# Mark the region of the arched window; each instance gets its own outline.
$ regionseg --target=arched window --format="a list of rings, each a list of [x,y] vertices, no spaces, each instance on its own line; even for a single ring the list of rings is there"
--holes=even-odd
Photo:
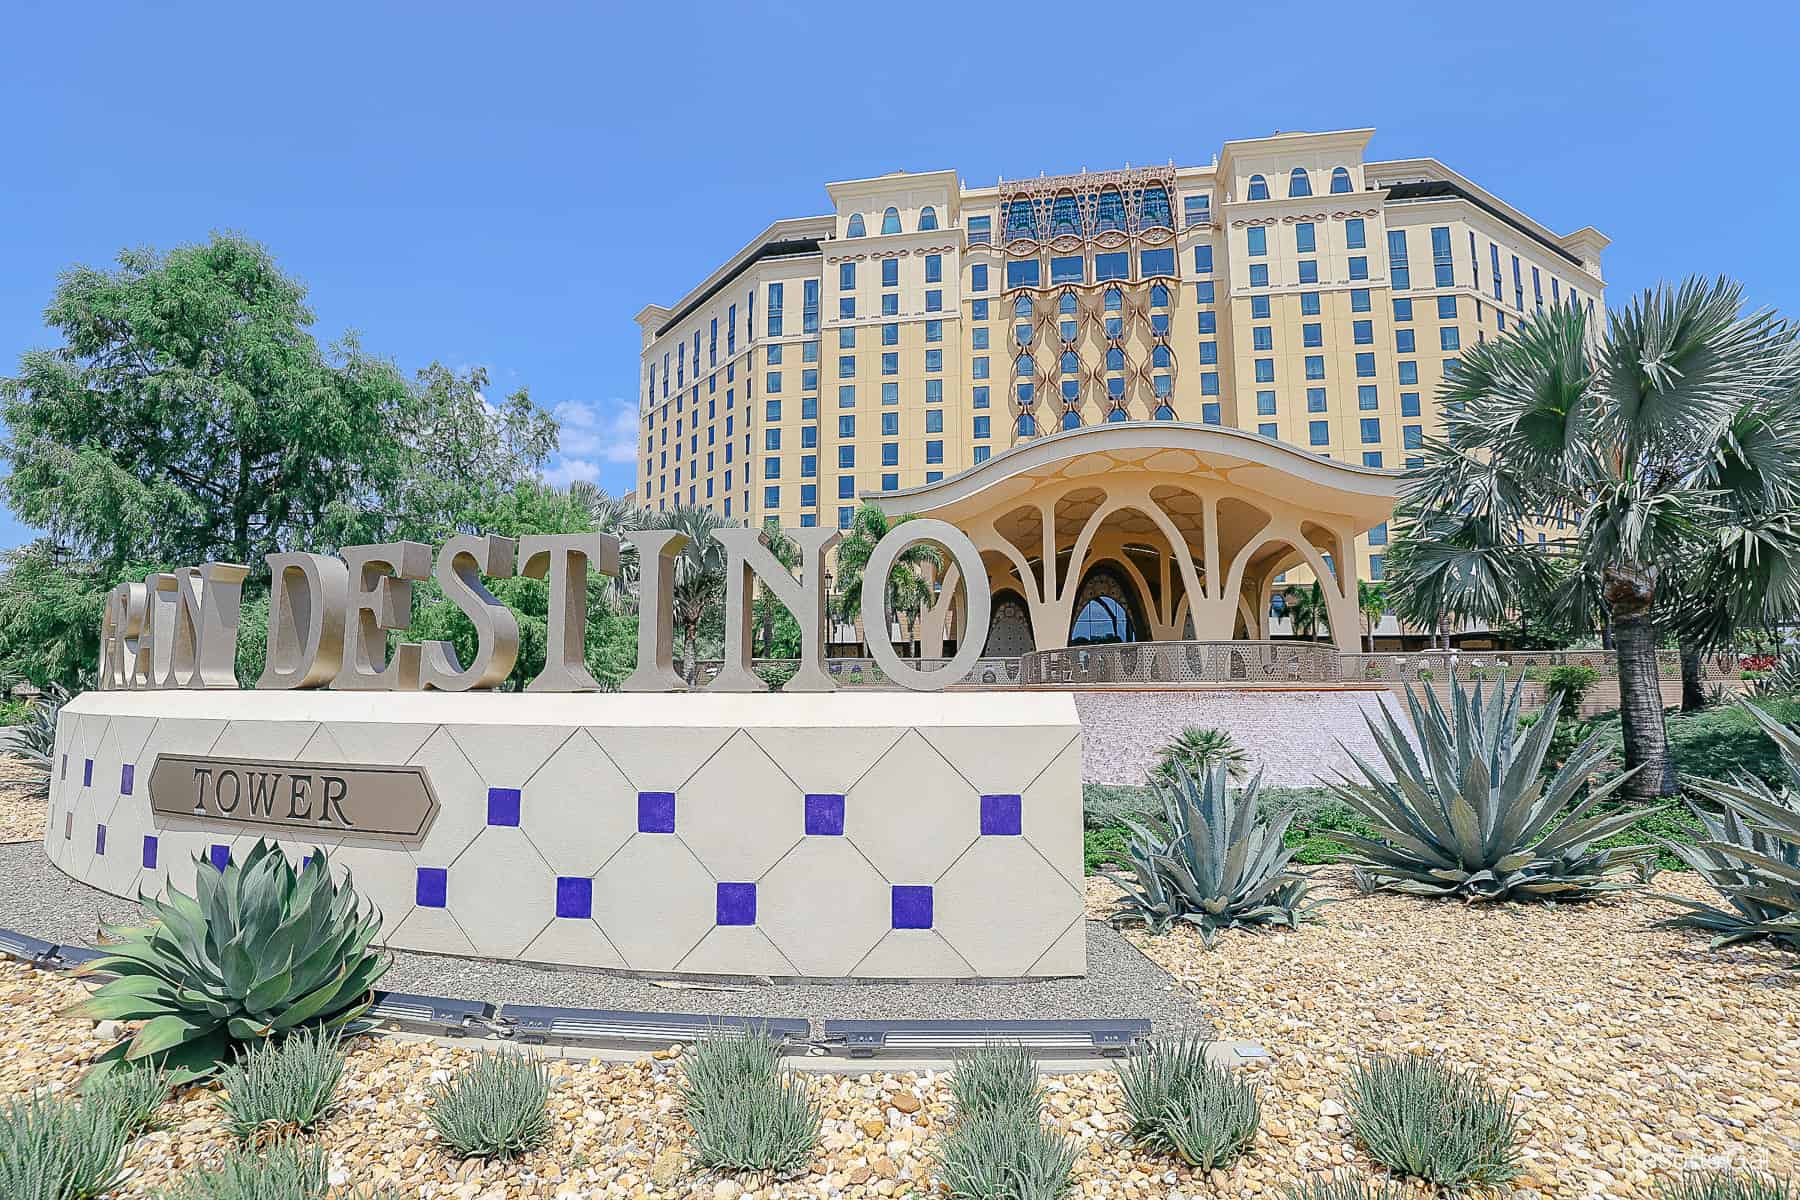
[[[1153,348],[1152,355],[1153,366],[1157,368],[1166,368],[1170,367],[1171,354],[1168,345],[1158,345]]]
[[[1125,369],[1123,350],[1116,346],[1108,349],[1106,359],[1107,370],[1121,372]]]
[[[1125,228],[1125,207],[1122,195],[1117,190],[1105,190],[1100,193],[1097,199],[1095,229],[1097,233],[1112,231],[1122,232]]]
[[[1065,430],[1080,428],[1082,422],[1078,411],[1071,409],[1064,412],[1061,419],[1061,427]]]
[[[1309,175],[1303,167],[1296,167],[1291,171],[1288,193],[1289,197],[1308,197],[1312,195]]]
[[[1072,292],[1065,292],[1059,298],[1058,305],[1059,315],[1074,315],[1077,307],[1076,298]]]
[[[1015,375],[1020,378],[1029,378],[1033,375],[1034,367],[1034,360],[1030,354],[1022,354],[1017,357],[1015,364]]]
[[[1027,318],[1032,315],[1033,303],[1030,295],[1021,295],[1015,301],[1014,308],[1015,318]]]
[[[1249,178],[1247,200],[1269,200],[1269,193],[1265,178],[1260,174],[1254,174]]]
[[[897,234],[901,232],[900,216],[896,207],[890,207],[884,212],[881,234]]]
[[[1075,379],[1063,379],[1061,386],[1062,399],[1067,403],[1073,404],[1079,400],[1079,381]]]
[[[1107,289],[1104,295],[1104,306],[1106,311],[1113,312],[1121,311],[1122,303],[1122,294],[1119,288],[1113,287]]]
[[[865,236],[865,225],[863,216],[859,213],[853,213],[849,219],[846,232],[847,238],[860,238]]]
[[[1164,421],[1174,421],[1175,415],[1171,407],[1166,404],[1160,406],[1155,410],[1154,419]]]
[[[1051,218],[1051,236],[1071,235],[1080,236],[1080,224],[1078,207],[1075,197],[1069,194],[1056,196],[1053,202]]]
[[[1021,436],[1035,436],[1035,419],[1032,413],[1020,413],[1018,420],[1018,431]]]
[[[1331,194],[1346,194],[1352,192],[1351,179],[1349,173],[1345,167],[1339,166],[1334,168],[1331,175],[1330,190]]]
[[[1061,356],[1060,366],[1062,375],[1075,375],[1079,373],[1079,362],[1078,355],[1072,351],[1065,351]]]
[[[1146,189],[1142,199],[1140,228],[1173,228],[1172,212],[1166,190],[1160,187]]]
[[[1153,307],[1166,307],[1169,303],[1169,293],[1165,284],[1157,283],[1151,287],[1151,303]]]
[[[921,210],[918,227],[919,231],[934,231],[938,229],[937,215],[933,206],[926,206]]]
[[[1114,407],[1108,413],[1106,420],[1109,423],[1120,423],[1125,422],[1128,418],[1125,410],[1121,407]]]
[[[1031,203],[1025,200],[1014,200],[1007,207],[1005,226],[1005,239],[1035,238],[1035,226]]]

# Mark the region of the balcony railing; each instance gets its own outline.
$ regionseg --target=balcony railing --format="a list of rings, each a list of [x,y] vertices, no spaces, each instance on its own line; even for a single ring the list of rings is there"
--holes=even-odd
[[[1157,684],[1219,683],[1267,684],[1336,682],[1340,677],[1339,654],[1330,643],[1231,641],[1189,641],[1110,644],[1031,652],[1021,658],[1021,682],[1028,685]]]
[[[1559,666],[1575,666],[1593,669],[1601,679],[1617,679],[1617,655],[1607,648],[1563,651],[1433,651],[1343,655],[1343,677],[1349,681],[1390,683],[1441,683],[1455,679],[1467,682],[1519,677],[1540,678]],[[1737,680],[1741,670],[1737,654],[1706,655],[1702,660],[1702,677],[1710,681]],[[1657,651],[1659,676],[1665,680],[1680,679],[1679,651],[1673,650]]]

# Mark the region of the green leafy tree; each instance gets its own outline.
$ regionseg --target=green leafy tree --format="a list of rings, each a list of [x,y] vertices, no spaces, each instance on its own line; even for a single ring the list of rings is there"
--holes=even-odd
[[[1800,426],[1794,333],[1768,313],[1743,314],[1741,287],[1724,279],[1650,289],[1594,329],[1581,306],[1566,303],[1525,320],[1514,334],[1470,347],[1441,389],[1448,429],[1404,483],[1398,514],[1412,548],[1396,585],[1395,608],[1411,621],[1442,614],[1503,625],[1510,615],[1543,605],[1590,629],[1604,613],[1617,649],[1626,766],[1638,769],[1625,787],[1634,800],[1672,793],[1677,785],[1663,718],[1656,655],[1664,619],[1704,641],[1740,622],[1782,620],[1800,610],[1800,531],[1793,510],[1800,493]],[[1562,531],[1541,544],[1521,531],[1544,523]]]
[[[895,527],[913,518],[904,517],[892,522],[878,506],[866,503],[857,508],[850,528],[837,547],[838,584],[836,609],[839,621],[853,625],[862,615],[864,571],[876,545]],[[944,567],[943,553],[930,543],[917,542],[903,550],[896,559],[886,585],[885,614],[889,626],[902,615],[912,622],[936,600],[932,578],[942,578]]]
[[[1305,586],[1287,588],[1283,593],[1285,613],[1290,621],[1290,626],[1295,636],[1317,640],[1329,632],[1329,610],[1320,584],[1315,581]]]
[[[73,690],[93,675],[98,659],[99,628],[105,596],[118,579],[130,576],[134,568],[107,570],[92,562],[72,557],[68,551],[43,537],[7,553],[0,569],[0,669],[26,677],[41,686],[58,683]],[[136,568],[136,577],[141,578],[146,571]]]
[[[687,536],[687,543],[675,557],[673,577],[674,619],[682,637],[682,674],[690,684],[698,682],[698,641],[703,623],[722,614],[726,593],[726,555],[723,545],[711,534],[728,523],[710,509],[680,505],[652,517],[657,528],[677,530]]]
[[[1367,652],[1374,653],[1374,630],[1388,610],[1389,605],[1385,584],[1366,580],[1358,580],[1358,609],[1364,623]]]

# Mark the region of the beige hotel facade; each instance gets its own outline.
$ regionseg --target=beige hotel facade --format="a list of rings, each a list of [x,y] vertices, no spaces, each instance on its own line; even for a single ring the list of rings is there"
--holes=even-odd
[[[643,308],[637,499],[653,511],[694,504],[747,524],[844,525],[865,498],[893,512],[934,511],[940,489],[954,481],[963,508],[972,489],[1020,475],[1003,463],[1038,442],[1037,460],[1088,458],[1086,491],[1037,503],[1037,517],[993,521],[994,564],[1024,596],[996,596],[996,638],[1008,642],[1005,602],[1022,598],[1039,649],[1057,643],[1084,592],[1127,591],[1133,638],[1267,635],[1265,593],[1292,567],[1307,578],[1321,556],[1340,600],[1354,596],[1354,579],[1383,579],[1387,529],[1361,501],[1306,525],[1222,596],[1221,554],[1270,537],[1288,490],[1276,479],[1232,533],[1230,467],[1247,455],[1369,491],[1358,479],[1391,482],[1424,440],[1442,428],[1435,391],[1463,348],[1508,333],[1524,316],[1564,300],[1604,311],[1603,235],[1591,226],[1560,235],[1435,159],[1367,160],[1368,128],[1225,142],[1210,165],[1138,167],[966,186],[953,171],[902,172],[826,185],[831,212],[774,222],[675,303]],[[1150,448],[1174,438],[1190,452],[1191,490],[1177,474],[1145,486],[1146,520],[1121,512],[1110,585],[1093,588],[1086,561],[1068,556],[1085,531],[1060,513],[1100,512],[1121,439]],[[1195,629],[1192,602],[1208,594],[1221,611],[1242,611],[1233,628]],[[1110,455],[1092,458],[1098,428],[1112,428]],[[1084,546],[1107,539],[1090,528]]]

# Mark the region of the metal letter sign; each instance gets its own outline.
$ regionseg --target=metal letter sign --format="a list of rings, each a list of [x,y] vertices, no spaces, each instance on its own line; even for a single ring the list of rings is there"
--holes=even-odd
[[[385,766],[271,761],[162,753],[154,762],[149,781],[151,809],[160,817],[203,821],[211,828],[237,823],[307,837],[352,835],[413,845],[422,841],[438,812],[439,802],[421,766]]]

